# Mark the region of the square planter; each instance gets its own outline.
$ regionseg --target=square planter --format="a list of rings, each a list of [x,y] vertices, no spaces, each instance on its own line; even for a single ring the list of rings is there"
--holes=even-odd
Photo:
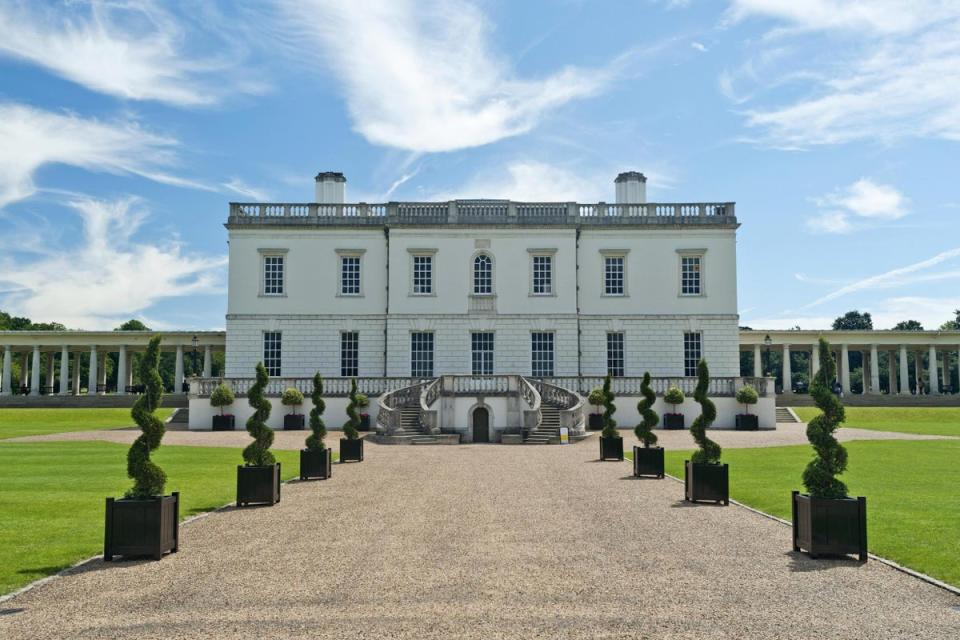
[[[360,414],[360,425],[358,430],[366,432],[370,430],[370,414]]]
[[[317,479],[327,479],[331,477],[332,473],[332,450],[327,448],[322,451],[317,451],[304,449],[300,450],[300,480]]]
[[[623,444],[623,440],[621,437],[607,438],[601,436],[599,439],[600,443],[600,460],[615,460],[624,461]]]
[[[212,431],[231,431],[235,430],[235,416],[231,414],[227,414],[225,415],[214,415],[212,418]]]
[[[280,483],[281,467],[280,462],[273,465],[259,466],[237,465],[237,507],[253,505],[272,505],[280,502]]]
[[[150,556],[159,561],[166,552],[177,552],[178,543],[179,493],[175,491],[172,495],[140,500],[106,498],[104,560],[110,562],[116,556]]]
[[[793,551],[805,550],[812,559],[825,554],[833,556],[855,554],[861,562],[867,561],[867,537],[866,498],[818,498],[792,491]]]
[[[589,415],[588,422],[588,428],[591,430],[599,430],[603,428],[603,415],[594,413]]]
[[[679,413],[665,413],[663,416],[663,429],[668,430],[679,430],[685,428],[684,421],[684,415]]]
[[[727,464],[695,464],[688,460],[685,463],[685,500],[690,502],[709,501],[720,503],[726,506],[729,502],[729,470]]]
[[[363,462],[363,438],[353,440],[342,438],[340,440],[340,448],[339,459],[341,463],[349,461]]]
[[[634,446],[633,451],[634,468],[632,473],[636,477],[650,476],[663,479],[665,476],[664,455],[664,451],[663,447],[650,447],[650,448]]]
[[[755,431],[759,429],[759,425],[758,416],[755,414],[737,414],[735,418],[735,426],[736,430],[746,430]]]
[[[302,414],[285,414],[283,424],[284,430],[303,430],[305,427],[305,416]]]

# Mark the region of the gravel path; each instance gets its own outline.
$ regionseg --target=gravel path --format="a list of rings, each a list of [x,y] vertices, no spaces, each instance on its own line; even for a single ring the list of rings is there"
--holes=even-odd
[[[168,428],[163,439],[163,445],[206,446],[240,448],[247,446],[251,441],[251,437],[245,430],[225,432],[176,430]],[[140,432],[136,427],[128,429],[100,430],[26,436],[2,440],[2,442],[87,441],[100,441],[130,444],[139,436]],[[283,450],[298,450],[304,447],[305,440],[311,431],[289,431],[277,430],[275,436],[273,448]],[[334,451],[339,451],[339,442],[342,432],[330,430],[325,441]]]
[[[629,479],[629,463],[597,462],[595,438],[576,445],[531,447],[486,445],[415,447],[367,445],[365,463],[337,465],[330,481],[288,484],[279,506],[219,512],[183,527],[181,552],[158,562],[95,562],[67,577],[56,579],[0,606],[24,611],[0,616],[0,637],[9,640],[24,638],[584,638],[736,639],[799,638],[960,638],[960,599],[877,562],[813,561],[790,551],[790,529],[739,507],[686,506],[678,482]]]

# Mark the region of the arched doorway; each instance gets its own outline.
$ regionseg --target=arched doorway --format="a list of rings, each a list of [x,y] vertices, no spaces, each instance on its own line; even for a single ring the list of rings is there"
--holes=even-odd
[[[489,412],[487,408],[482,406],[475,408],[472,414],[473,430],[473,443],[485,443],[489,442]]]

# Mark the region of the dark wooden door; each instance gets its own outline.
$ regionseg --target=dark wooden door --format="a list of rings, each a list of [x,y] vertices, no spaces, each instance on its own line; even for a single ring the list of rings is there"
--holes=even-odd
[[[473,415],[473,442],[489,442],[489,411],[485,408],[481,407],[474,410]]]

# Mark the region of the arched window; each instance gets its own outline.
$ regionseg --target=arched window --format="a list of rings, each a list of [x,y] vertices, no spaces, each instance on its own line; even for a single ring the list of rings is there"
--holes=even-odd
[[[492,271],[493,265],[492,260],[487,254],[480,254],[474,259],[473,280],[474,281],[473,290],[473,294],[485,295],[492,294]]]

